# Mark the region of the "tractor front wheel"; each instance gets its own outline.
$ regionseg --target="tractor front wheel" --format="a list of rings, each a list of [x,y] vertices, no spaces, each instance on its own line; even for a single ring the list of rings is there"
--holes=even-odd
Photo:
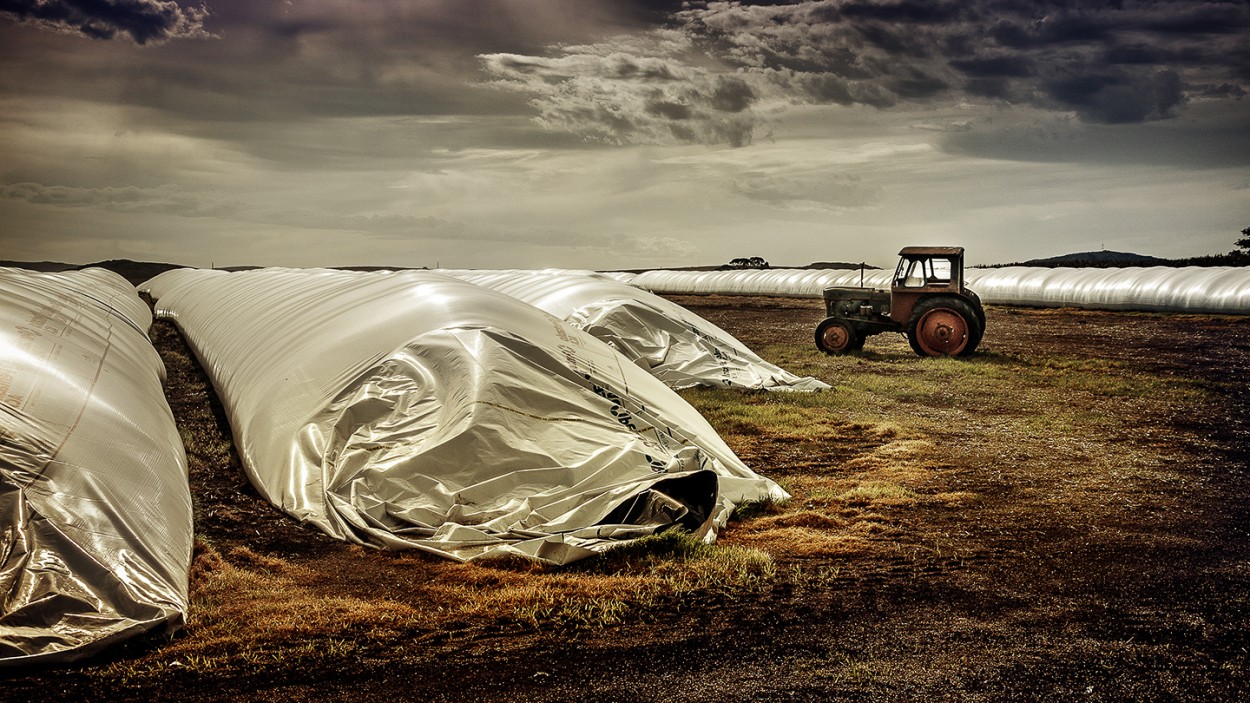
[[[978,316],[970,304],[961,299],[952,297],[938,297],[925,300],[916,305],[907,327],[907,334],[911,347],[920,356],[968,356],[974,351],[981,339],[983,332]]]
[[[818,349],[827,354],[842,354],[862,350],[864,343],[864,337],[848,321],[838,318],[830,317],[821,322],[816,329],[815,336],[815,342]]]

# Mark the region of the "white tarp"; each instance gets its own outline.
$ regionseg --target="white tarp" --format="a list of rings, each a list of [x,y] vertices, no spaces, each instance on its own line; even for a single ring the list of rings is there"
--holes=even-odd
[[[673,388],[706,387],[810,391],[830,389],[829,385],[810,377],[799,377],[761,358],[731,334],[671,301],[608,277],[587,272],[514,270],[492,271],[455,270],[445,272],[460,279],[504,293],[558,317],[605,342]]]
[[[143,285],[158,297],[158,314],[174,318],[211,378],[226,409],[243,464],[260,492],[280,509],[339,538],[385,548],[418,548],[460,560],[514,552],[552,563],[570,562],[622,540],[681,523],[711,539],[734,505],[746,501],[786,498],[784,490],[746,468],[698,413],[662,383],[601,342],[557,318],[507,296],[436,273],[266,269],[236,273],[173,271]]]
[[[993,269],[965,269],[965,281],[985,303],[1031,306],[1224,314],[1250,314],[1250,267],[1045,268],[1016,266]],[[860,271],[771,269],[739,271],[648,271],[629,278],[631,285],[662,294],[714,294],[820,298],[825,287],[861,285]],[[892,270],[865,271],[862,285],[872,288],[890,288]]]
[[[192,540],[192,513],[184,450],[161,388],[164,366],[146,336],[151,316],[131,285],[114,273],[100,269],[48,274],[0,268],[0,665],[68,661],[89,655],[117,641],[152,630],[175,631],[185,619]]]

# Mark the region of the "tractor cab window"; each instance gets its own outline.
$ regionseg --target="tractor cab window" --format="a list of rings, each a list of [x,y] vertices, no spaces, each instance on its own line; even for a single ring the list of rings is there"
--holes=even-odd
[[[922,287],[925,285],[923,260],[909,260],[905,259],[900,261],[895,274],[895,285],[906,287]]]
[[[927,259],[905,260],[900,261],[895,274],[895,284],[904,287],[919,288],[934,284],[941,285],[949,284],[952,279],[953,264],[951,260],[931,258]]]

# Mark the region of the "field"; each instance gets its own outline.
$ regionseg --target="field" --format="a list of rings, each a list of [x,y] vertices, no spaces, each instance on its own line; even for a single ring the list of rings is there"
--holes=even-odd
[[[110,659],[63,668],[5,673],[0,699],[19,701],[281,700],[286,701],[933,701],[937,700],[1250,701],[1250,318],[989,307],[986,339],[967,361],[918,359],[899,335],[872,337],[862,355],[834,358],[818,354],[811,341],[820,301],[711,296],[674,298],[790,371],[818,376],[835,387],[819,395],[684,391],[750,466],[784,485],[795,497],[783,505],[747,506],[710,547],[671,534],[561,570],[515,561],[465,566],[414,553],[382,553],[337,543],[286,518],[260,500],[241,474],[220,407],[173,326],[158,322],[152,333],[170,371],[168,395],[188,447],[198,535],[189,624],[172,639],[129,644]]]

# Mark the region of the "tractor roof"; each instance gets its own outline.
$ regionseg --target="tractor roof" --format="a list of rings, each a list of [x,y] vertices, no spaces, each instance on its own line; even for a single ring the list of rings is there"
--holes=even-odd
[[[899,253],[900,256],[908,257],[925,256],[961,256],[964,251],[964,247],[904,247]]]

